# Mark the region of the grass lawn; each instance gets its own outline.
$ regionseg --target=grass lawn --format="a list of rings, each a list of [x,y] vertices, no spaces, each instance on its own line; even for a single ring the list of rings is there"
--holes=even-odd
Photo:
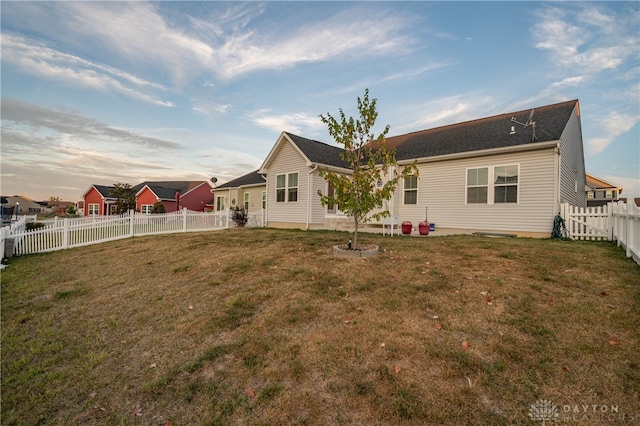
[[[333,258],[332,245],[346,243],[346,233],[252,229],[135,238],[58,252],[12,259],[1,275],[1,412],[3,425],[70,424],[103,425],[226,425],[230,424],[409,425],[415,424],[540,425],[542,418],[530,419],[530,406],[543,399],[556,404],[556,411],[536,412],[541,416],[556,413],[569,424],[619,424],[640,422],[640,268],[612,243],[454,236],[425,238],[360,234],[360,242],[380,244],[381,254],[368,260]]]

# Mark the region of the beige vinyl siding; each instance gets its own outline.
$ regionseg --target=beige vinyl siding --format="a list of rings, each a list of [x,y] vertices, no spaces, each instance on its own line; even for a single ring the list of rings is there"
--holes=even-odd
[[[312,182],[311,189],[311,208],[310,223],[317,224],[323,224],[326,210],[326,207],[321,204],[319,194],[318,196],[318,191],[320,191],[324,194],[326,194],[328,185],[324,178],[320,177],[317,169],[311,175]]]
[[[224,197],[225,199],[224,204],[225,210],[230,208],[231,206],[231,199],[236,196],[231,192],[235,192],[230,189],[214,189],[214,202],[213,200],[214,206],[214,210],[217,209],[217,201],[218,197]]]
[[[242,193],[240,197],[240,204],[244,206],[244,194],[249,192],[249,213],[259,212],[262,208],[262,192],[266,190],[266,185],[263,186],[259,186],[244,188],[241,189]]]
[[[562,135],[560,149],[561,154],[560,167],[560,203],[567,202],[575,206],[582,207],[586,207],[586,195],[584,188],[586,182],[581,127],[579,117],[579,108],[577,105]],[[577,182],[577,192],[576,189],[576,180]]]
[[[427,205],[429,222],[436,223],[437,228],[447,228],[491,231],[550,232],[554,214],[554,149],[549,148],[541,150],[462,159],[422,163],[418,165],[420,178],[418,183],[419,193],[417,205],[402,205],[402,185],[399,185],[395,198],[399,221],[411,221],[415,227],[424,218]],[[466,169],[472,168],[501,166],[519,164],[518,179],[518,203],[472,204],[466,204]]]
[[[281,145],[268,169],[267,194],[268,218],[269,222],[305,224],[307,219],[307,207],[308,187],[309,167],[306,166],[306,162],[300,153],[289,141],[281,144]],[[293,173],[298,172],[298,198],[296,202],[276,202],[276,175]]]

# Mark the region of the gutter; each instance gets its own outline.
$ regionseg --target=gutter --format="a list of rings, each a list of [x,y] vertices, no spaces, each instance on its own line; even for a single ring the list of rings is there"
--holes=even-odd
[[[317,170],[318,169],[318,165],[317,164],[313,164],[313,168],[309,171],[308,176],[308,186],[307,207],[307,216],[306,221],[305,230],[309,230],[310,219],[311,201],[312,197],[311,188],[311,174]]]

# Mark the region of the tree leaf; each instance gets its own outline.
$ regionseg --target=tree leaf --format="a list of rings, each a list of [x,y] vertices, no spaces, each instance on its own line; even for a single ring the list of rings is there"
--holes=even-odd
[[[247,388],[245,391],[246,395],[250,398],[255,398],[255,393],[253,389],[251,388]]]
[[[463,340],[461,345],[464,350],[468,350],[471,346],[469,342],[465,340]]]

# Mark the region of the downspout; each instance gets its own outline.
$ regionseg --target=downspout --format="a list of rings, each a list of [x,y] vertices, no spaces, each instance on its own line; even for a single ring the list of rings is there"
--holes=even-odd
[[[307,207],[307,214],[306,221],[305,230],[309,229],[310,222],[311,208],[311,203],[312,195],[311,191],[312,187],[311,183],[312,183],[311,175],[318,169],[318,165],[314,163],[313,167],[308,174],[308,186]]]
[[[555,175],[557,180],[554,186],[554,210],[552,213],[552,217],[560,213],[560,209],[562,204],[561,196],[562,192],[562,174],[561,153],[560,144],[559,142],[554,150],[554,165],[556,174]]]

